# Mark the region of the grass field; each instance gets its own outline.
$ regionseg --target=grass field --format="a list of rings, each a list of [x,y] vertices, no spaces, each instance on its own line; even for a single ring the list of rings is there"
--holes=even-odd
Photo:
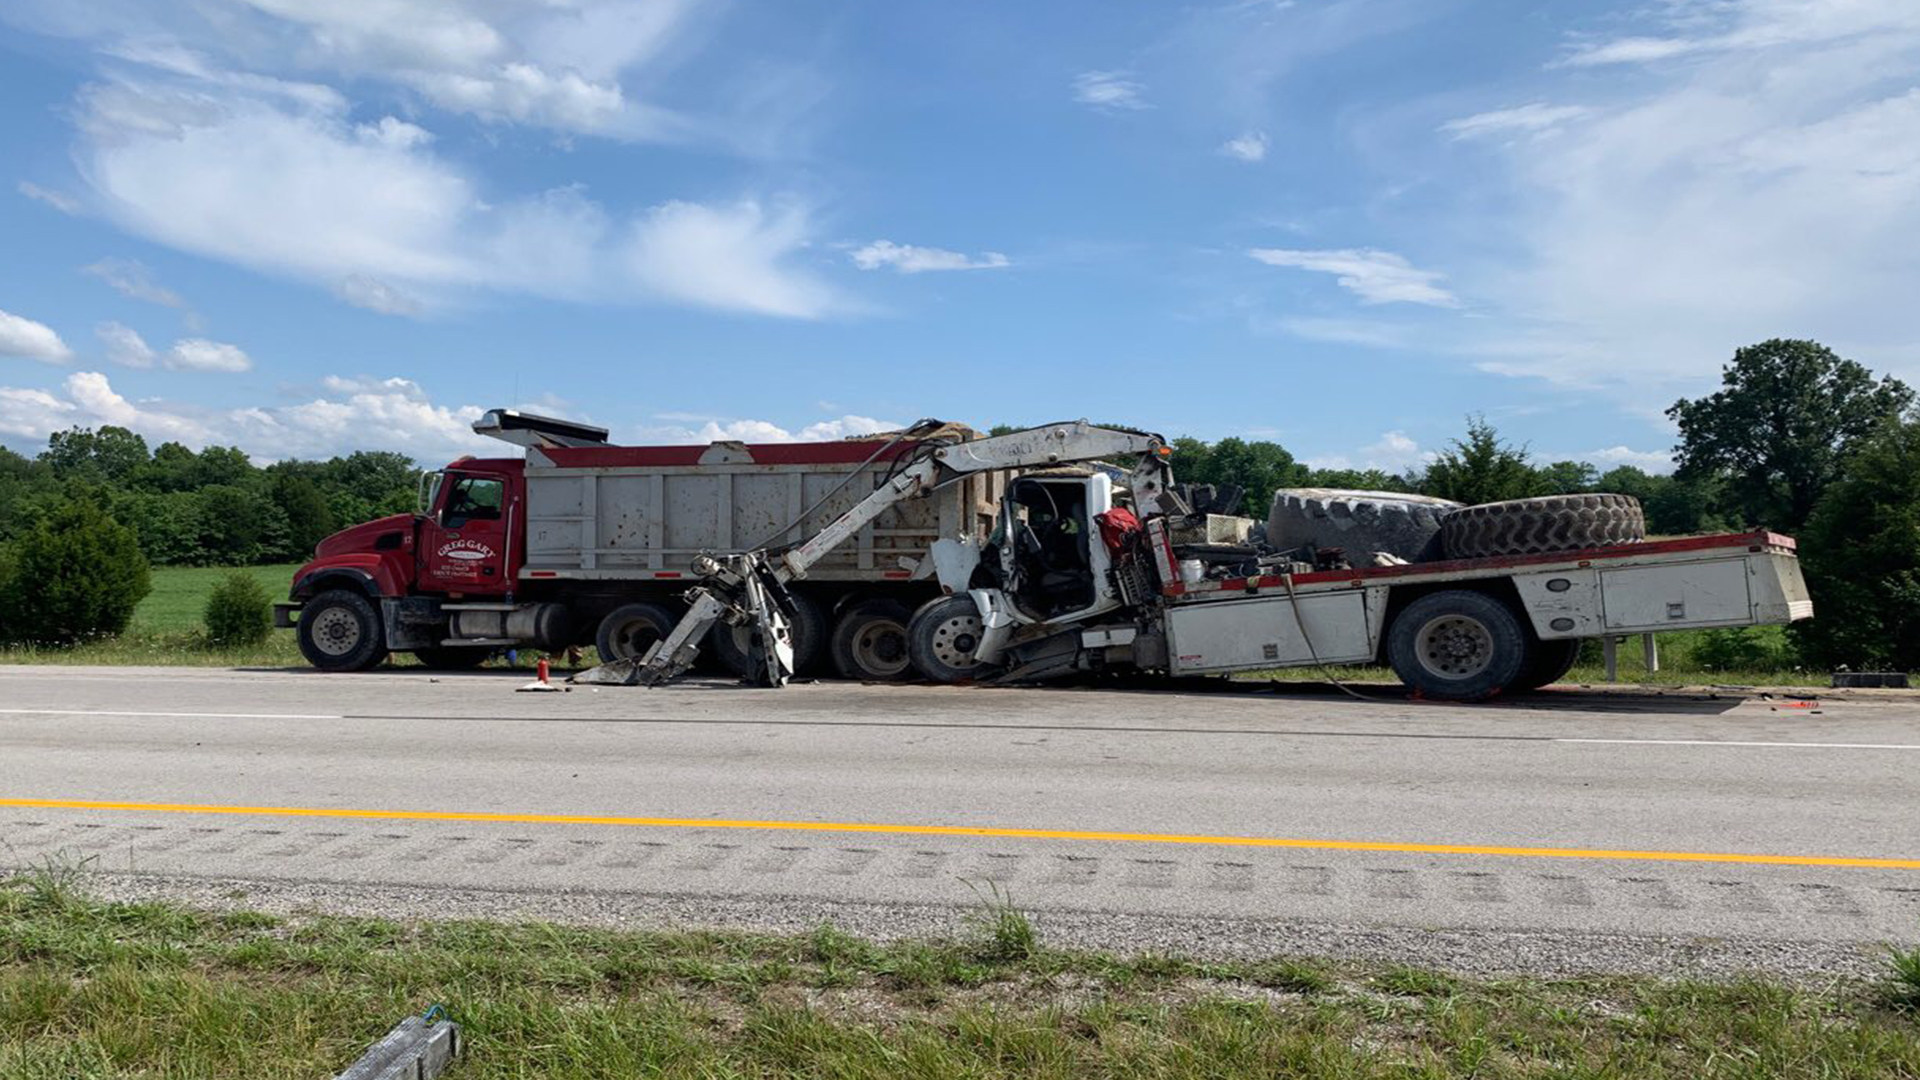
[[[794,938],[721,933],[625,933],[535,924],[420,922],[203,913],[167,905],[97,903],[57,874],[34,874],[0,887],[0,1079],[152,1076],[179,1079],[332,1076],[401,1018],[439,1004],[465,1031],[468,1055],[448,1073],[461,1078],[765,1077],[1300,1078],[1879,1078],[1920,1076],[1920,985],[1889,973],[1882,982],[1813,988],[1763,981],[1703,983],[1624,978],[1478,980],[1414,968],[1347,966],[1282,958],[1243,964],[1202,964],[1164,956],[1119,957],[1048,950],[1017,910],[985,909],[968,939],[874,944],[826,928]]]

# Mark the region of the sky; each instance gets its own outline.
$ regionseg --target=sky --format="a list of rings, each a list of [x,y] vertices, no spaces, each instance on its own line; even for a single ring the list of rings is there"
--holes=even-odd
[[[1710,392],[1735,347],[1772,337],[1813,337],[1876,370],[1920,381],[1920,9],[1910,0],[1647,0],[1574,4],[1496,0],[1325,0],[699,3],[692,0],[7,0],[0,31],[0,443],[32,453],[61,428],[120,423],[157,442],[238,445],[262,461],[385,448],[431,463],[505,448],[468,430],[482,409],[508,405],[598,423],[624,443],[840,438],[932,416],[986,426],[1084,417],[1180,435],[1274,439],[1317,466],[1415,467],[1480,414],[1540,457],[1669,469],[1672,401]]]

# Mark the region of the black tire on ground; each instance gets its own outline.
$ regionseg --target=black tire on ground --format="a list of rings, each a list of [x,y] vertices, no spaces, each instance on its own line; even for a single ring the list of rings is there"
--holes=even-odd
[[[608,613],[599,623],[595,637],[595,646],[602,663],[642,658],[654,644],[668,635],[678,621],[678,616],[666,607],[654,603],[636,602],[621,606]]]
[[[908,652],[913,668],[929,680],[940,683],[957,683],[979,678],[992,673],[994,669],[973,661],[972,656],[983,630],[978,608],[970,596],[964,594],[931,600],[915,612],[908,625]]]
[[[1528,662],[1521,673],[1506,689],[1515,692],[1536,690],[1561,681],[1576,664],[1582,643],[1580,639],[1556,639],[1544,641],[1535,640]]]
[[[794,672],[795,676],[813,673],[826,651],[828,632],[825,618],[817,604],[803,593],[789,590],[795,609],[791,630],[794,652]],[[753,670],[750,651],[753,631],[749,628],[732,626],[723,622],[715,625],[708,637],[716,657],[729,672],[743,679],[758,679],[759,673]]]
[[[425,666],[432,669],[449,670],[465,670],[480,667],[496,650],[491,646],[443,646],[413,650],[413,655]]]
[[[1645,538],[1645,519],[1639,501],[1633,497],[1615,494],[1576,494],[1507,501],[1470,506],[1447,516],[1441,525],[1442,546],[1448,558],[1474,558],[1588,549],[1639,542]]]
[[[1420,597],[1398,613],[1388,631],[1388,656],[1392,667],[1405,683],[1427,698],[1468,702],[1485,698],[1513,684],[1529,664],[1534,639],[1510,607],[1490,595],[1468,590],[1447,590]]]
[[[907,651],[907,628],[912,616],[912,610],[897,600],[878,598],[857,602],[846,608],[836,620],[830,643],[830,653],[834,668],[842,678],[863,681],[896,681],[910,677],[913,669]]]
[[[362,671],[378,665],[387,658],[382,619],[374,602],[360,592],[348,589],[337,589],[321,593],[303,604],[296,633],[301,654],[315,667],[328,672]]]
[[[1341,548],[1354,566],[1371,566],[1373,552],[1384,552],[1409,561],[1428,561],[1440,557],[1438,537],[1441,519],[1463,505],[1449,500],[1404,493],[1311,488],[1294,488],[1275,491],[1267,524],[1267,542],[1279,550],[1290,550],[1309,544],[1319,548]]]

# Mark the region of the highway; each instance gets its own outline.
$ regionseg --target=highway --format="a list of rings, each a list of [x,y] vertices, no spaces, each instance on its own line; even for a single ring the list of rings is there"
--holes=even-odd
[[[826,918],[956,911],[998,892],[1093,944],[1113,942],[1236,952],[1236,942],[1294,943],[1303,928],[1325,928],[1324,940],[1458,942],[1473,934],[1540,935],[1559,941],[1738,942],[1740,954],[1857,955],[1920,935],[1920,697],[1870,693],[1813,702],[1748,694],[1646,696],[1571,689],[1475,707],[1416,702],[1380,687],[1362,701],[1322,688],[1036,689],[800,684],[776,692],[694,679],[667,688],[515,693],[525,675],[14,667],[0,669],[0,862],[77,864],[124,881],[248,883],[352,910],[352,896],[508,896],[507,911],[567,917],[573,910],[788,929]]]

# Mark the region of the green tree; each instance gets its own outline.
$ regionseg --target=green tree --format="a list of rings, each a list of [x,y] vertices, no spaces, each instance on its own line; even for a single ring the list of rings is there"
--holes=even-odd
[[[1589,463],[1568,460],[1551,463],[1539,469],[1540,482],[1546,494],[1574,494],[1598,491],[1599,473],[1595,466]]]
[[[1532,464],[1525,446],[1515,447],[1503,441],[1493,426],[1480,416],[1469,416],[1466,438],[1453,440],[1428,466],[1421,480],[1420,489],[1425,494],[1454,500],[1468,505],[1530,497],[1548,493],[1538,470]]]
[[[101,481],[124,481],[149,460],[144,438],[126,428],[106,424],[97,431],[78,427],[50,435],[48,448],[41,456],[57,477],[64,479],[71,477]]]
[[[205,487],[196,492],[200,505],[200,552],[197,561],[217,565],[244,565],[258,561],[265,554],[279,554],[284,548],[288,531],[283,511],[266,494],[252,486],[224,484]]]
[[[1593,490],[1628,495],[1639,500],[1645,513],[1649,534],[1659,536],[1674,536],[1725,531],[1737,527],[1719,510],[1724,501],[1724,483],[1719,477],[1698,477],[1682,479],[1667,475],[1650,474],[1634,466],[1618,466],[1599,477]]]
[[[150,591],[149,568],[133,532],[115,521],[88,500],[71,500],[13,545],[13,565],[0,606],[6,610],[12,639],[59,645],[122,632],[130,619],[135,606]]]
[[[156,448],[150,460],[134,479],[136,486],[161,492],[189,491],[198,486],[198,457],[191,449],[178,442],[169,441]]]
[[[1232,485],[1243,489],[1242,503],[1235,512],[1264,518],[1274,491],[1280,488],[1300,486],[1306,482],[1308,470],[1280,445],[1269,441],[1253,441],[1230,437],[1211,444],[1189,437],[1173,439],[1173,455],[1170,460],[1175,478],[1180,482],[1194,484]]]
[[[1920,670],[1920,416],[1902,421],[1890,422],[1859,442],[1845,464],[1845,477],[1828,486],[1802,533],[1799,552],[1815,608],[1815,618],[1793,626],[1808,658],[1823,666],[1888,667],[1909,671]]]
[[[1316,469],[1310,471],[1305,480],[1305,486],[1326,488],[1371,491],[1394,491],[1405,492],[1413,490],[1414,485],[1409,484],[1406,478],[1390,474],[1378,469],[1357,470],[1353,469]]]
[[[257,645],[264,641],[271,629],[271,602],[265,590],[252,575],[243,571],[235,571],[227,576],[210,592],[202,613],[209,644],[223,647],[237,647]]]
[[[318,486],[304,475],[286,471],[276,475],[272,496],[287,523],[287,554],[295,558],[305,557],[319,541],[337,529],[330,506]]]
[[[1854,444],[1913,403],[1913,391],[1892,376],[1876,380],[1868,369],[1813,341],[1774,339],[1739,349],[1723,371],[1722,389],[1707,398],[1677,401],[1666,413],[1680,426],[1680,441],[1675,450],[1681,477],[1689,479],[1726,474],[1737,513],[1748,523],[1794,531],[1807,520],[1824,489],[1838,477],[1840,463]]]

